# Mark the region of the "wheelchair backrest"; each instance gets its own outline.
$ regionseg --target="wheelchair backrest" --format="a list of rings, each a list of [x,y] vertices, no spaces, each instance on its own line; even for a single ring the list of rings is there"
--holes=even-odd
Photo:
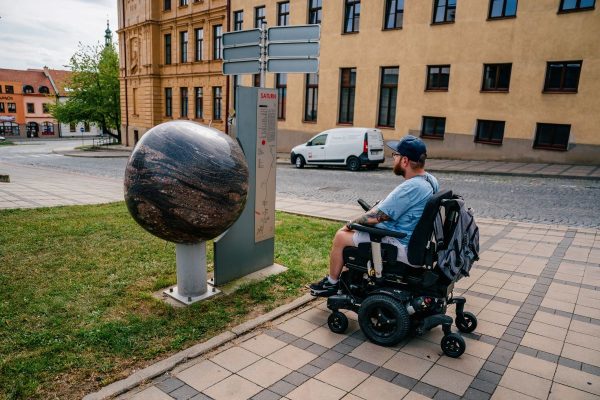
[[[435,219],[441,217],[440,210],[442,206],[442,200],[452,198],[453,194],[451,190],[441,190],[429,199],[410,239],[407,250],[407,257],[410,264],[415,265],[425,265],[427,260],[429,246],[433,236]]]

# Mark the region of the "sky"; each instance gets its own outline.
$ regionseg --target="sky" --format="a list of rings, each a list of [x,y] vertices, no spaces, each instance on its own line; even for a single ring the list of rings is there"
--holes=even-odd
[[[110,28],[113,34],[113,42],[117,40],[117,0],[0,0],[0,68],[19,69],[33,68],[38,69],[44,66],[54,69],[66,69],[71,57],[78,49],[79,42],[85,45],[93,45],[99,42],[103,44],[107,18],[110,20]]]

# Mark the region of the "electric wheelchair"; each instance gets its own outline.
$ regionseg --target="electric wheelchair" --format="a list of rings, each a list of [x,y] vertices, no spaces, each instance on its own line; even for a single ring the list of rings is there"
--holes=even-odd
[[[437,252],[446,248],[456,226],[461,199],[451,191],[447,190],[434,194],[429,200],[409,242],[407,249],[408,260],[413,266],[397,261],[397,247],[380,241],[385,236],[403,238],[406,234],[351,223],[351,229],[367,232],[370,236],[371,243],[362,243],[357,247],[346,247],[343,251],[345,268],[340,278],[339,291],[327,299],[327,306],[332,312],[327,320],[331,332],[344,333],[348,326],[348,319],[341,309],[351,310],[357,313],[360,327],[364,334],[370,341],[383,346],[394,346],[409,335],[421,335],[441,324],[444,335],[441,341],[441,348],[447,356],[456,358],[462,355],[467,345],[460,334],[450,331],[454,321],[459,331],[468,333],[474,331],[478,321],[474,314],[464,311],[465,298],[452,296],[455,282],[468,273],[459,274],[450,280],[437,264]],[[450,304],[456,304],[456,321],[445,313]],[[367,211],[372,208],[360,199],[361,207]],[[414,265],[424,266],[417,269]]]

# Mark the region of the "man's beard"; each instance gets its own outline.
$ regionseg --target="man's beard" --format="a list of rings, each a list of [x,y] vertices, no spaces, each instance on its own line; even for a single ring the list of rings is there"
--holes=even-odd
[[[406,169],[402,168],[399,162],[398,164],[394,165],[393,171],[395,175],[405,177],[406,171]]]

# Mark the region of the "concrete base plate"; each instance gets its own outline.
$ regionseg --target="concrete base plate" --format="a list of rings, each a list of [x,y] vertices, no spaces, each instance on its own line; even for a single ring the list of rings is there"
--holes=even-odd
[[[178,291],[177,286],[173,286],[166,289],[161,293],[167,297],[175,300],[184,305],[189,305],[194,303],[200,301],[207,299],[217,294],[221,293],[221,291],[208,282],[207,285],[207,289],[205,293],[199,296],[193,296],[193,297],[181,295]]]
[[[279,264],[274,264],[254,272],[220,286],[218,288],[226,294],[230,294],[234,292],[242,285],[249,282],[262,280],[269,276],[282,273],[287,271],[287,267],[283,266]],[[211,284],[215,281],[213,279],[209,279],[209,284]]]

